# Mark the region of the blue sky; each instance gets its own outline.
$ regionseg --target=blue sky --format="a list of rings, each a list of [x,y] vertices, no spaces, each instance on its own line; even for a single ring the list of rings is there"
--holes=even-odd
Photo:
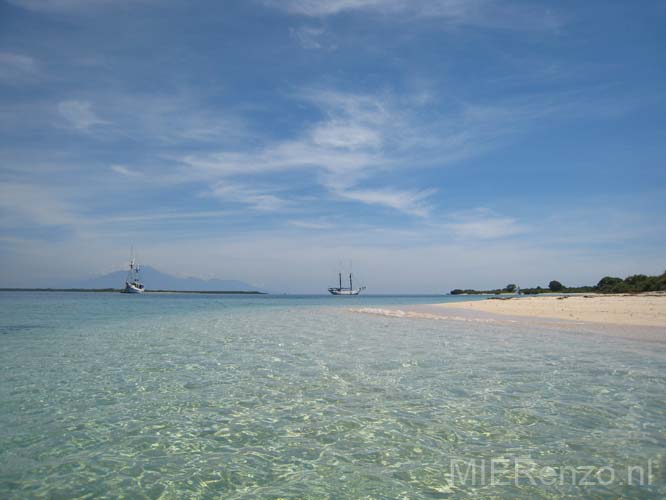
[[[444,292],[455,287],[497,287],[513,282],[529,287],[556,279],[570,285],[594,283],[605,274],[660,273],[666,269],[664,218],[666,214],[666,59],[666,7],[663,2],[504,2],[492,0],[253,0],[214,2],[174,0],[11,0],[0,3],[0,286],[53,286],[122,268],[133,244],[140,261],[174,274],[244,280],[280,292],[322,292],[349,263],[370,292]]]

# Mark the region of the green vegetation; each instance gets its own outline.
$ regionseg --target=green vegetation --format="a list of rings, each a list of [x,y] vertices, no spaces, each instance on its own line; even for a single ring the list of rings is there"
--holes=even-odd
[[[564,287],[559,281],[554,280],[549,283],[548,288],[553,292],[557,292],[561,291],[565,288]]]
[[[550,281],[548,288],[543,288],[539,286],[535,288],[531,288],[521,289],[522,294],[560,293],[600,293],[595,286],[567,287],[556,281]],[[554,284],[554,288],[550,286]]]
[[[604,294],[619,293],[637,293],[659,291],[666,291],[666,271],[662,274],[657,276],[649,276],[641,274],[630,276],[624,279],[616,277],[607,276],[603,278],[594,286],[568,287],[556,280],[551,281],[546,289],[539,286],[535,288],[524,288],[519,291],[524,294],[559,293],[600,293]],[[452,295],[471,294],[491,294],[514,293],[516,289],[516,285],[511,284],[503,289],[480,291],[469,289],[455,289],[450,292]]]
[[[500,294],[504,293],[511,294],[516,293],[518,288],[516,284],[508,284],[505,288],[501,289],[490,290],[484,291],[479,291],[471,289],[455,289],[450,292],[451,295],[476,294]]]
[[[635,293],[655,291],[666,291],[666,272],[658,276],[634,275],[628,277],[623,280],[615,277],[605,277],[600,280],[596,288],[600,293]]]

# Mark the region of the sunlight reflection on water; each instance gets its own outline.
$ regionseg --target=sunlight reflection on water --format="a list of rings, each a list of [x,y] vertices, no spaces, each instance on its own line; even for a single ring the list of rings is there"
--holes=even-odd
[[[498,497],[567,498],[578,496],[624,498],[657,498],[664,495],[663,451],[666,444],[666,347],[611,338],[589,337],[554,330],[538,331],[519,325],[387,317],[355,313],[324,300],[269,303],[265,300],[151,298],[141,303],[100,296],[79,299],[36,296],[15,299],[2,296],[3,328],[18,327],[0,338],[0,496],[4,498],[102,496],[117,497],[125,491],[152,498],[258,497],[315,498],[470,498],[494,495]],[[656,459],[651,485],[630,486],[619,477],[613,482],[534,484],[524,478],[501,485],[479,480],[462,482],[452,474],[451,460],[478,464],[496,459],[519,460],[533,467],[612,467],[618,471]],[[381,307],[381,298],[367,305]]]

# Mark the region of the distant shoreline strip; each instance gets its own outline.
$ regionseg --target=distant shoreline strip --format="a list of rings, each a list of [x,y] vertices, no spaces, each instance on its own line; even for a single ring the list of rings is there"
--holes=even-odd
[[[106,293],[122,293],[121,289],[106,288],[102,289],[65,288],[0,288],[0,292],[83,292]],[[265,292],[255,291],[202,291],[180,290],[147,290],[143,293],[166,293],[181,294],[230,294],[253,295],[265,295]]]

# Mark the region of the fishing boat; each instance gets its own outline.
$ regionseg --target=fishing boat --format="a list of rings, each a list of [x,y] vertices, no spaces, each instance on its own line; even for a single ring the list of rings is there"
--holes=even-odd
[[[125,282],[125,287],[123,293],[139,294],[145,292],[145,287],[141,281],[139,273],[140,269],[134,258],[132,253],[132,255],[130,258],[129,268]]]
[[[333,295],[343,295],[352,296],[359,295],[367,287],[363,286],[356,289],[353,288],[352,275],[350,272],[349,277],[349,288],[342,288],[342,273],[339,273],[339,287],[332,287],[328,288],[329,293]]]

